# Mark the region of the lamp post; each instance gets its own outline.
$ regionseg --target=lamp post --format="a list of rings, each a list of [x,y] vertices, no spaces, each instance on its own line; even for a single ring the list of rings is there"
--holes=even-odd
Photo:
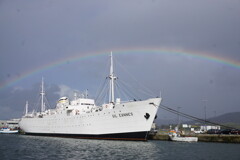
[[[207,117],[206,113],[207,115],[206,111],[207,105],[207,100],[202,100],[204,103],[204,119],[205,123],[204,126],[204,130],[207,131],[206,122]]]
[[[177,107],[178,115],[178,126],[180,124],[180,120],[179,111],[181,107]]]

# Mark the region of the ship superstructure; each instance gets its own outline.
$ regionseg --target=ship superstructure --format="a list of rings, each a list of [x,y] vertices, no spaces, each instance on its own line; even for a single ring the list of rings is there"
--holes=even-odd
[[[94,99],[91,99],[86,96],[77,97],[76,93],[73,100],[71,100],[67,97],[61,97],[58,101],[55,109],[50,109],[46,110],[43,100],[45,93],[42,80],[42,87],[40,94],[42,98],[41,103],[41,111],[39,112],[29,114],[27,111],[19,123],[21,129],[27,134],[34,135],[53,136],[66,137],[104,139],[131,140],[147,140],[148,133],[150,130],[157,113],[161,100],[161,98],[152,98],[147,100],[122,102],[120,98],[115,99],[114,88],[114,81],[118,78],[114,75],[113,66],[112,53],[110,57],[111,58],[110,73],[108,77],[110,79],[109,92],[109,103],[100,105],[96,105]]]

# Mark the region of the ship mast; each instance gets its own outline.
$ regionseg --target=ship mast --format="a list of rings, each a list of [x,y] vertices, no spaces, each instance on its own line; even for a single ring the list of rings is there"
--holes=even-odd
[[[41,90],[40,94],[41,96],[41,112],[44,112],[45,110],[44,98],[45,94],[44,87],[44,80],[42,76]]]
[[[117,77],[114,76],[113,65],[113,58],[112,53],[111,51],[110,58],[111,62],[110,67],[110,73],[109,77],[110,81],[109,96],[109,103],[114,103],[115,102],[114,93],[114,79],[115,81]]]
[[[29,114],[28,113],[28,101],[26,101],[25,111],[25,115]]]

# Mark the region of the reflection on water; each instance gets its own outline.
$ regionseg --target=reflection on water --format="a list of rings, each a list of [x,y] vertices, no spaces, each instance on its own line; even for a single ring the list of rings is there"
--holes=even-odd
[[[163,141],[133,142],[131,141],[122,141],[100,140],[94,140],[76,139],[64,138],[42,137],[33,136],[17,135],[0,135],[0,155],[1,159],[239,159],[240,157],[239,148],[240,150],[240,144],[207,143],[182,143]]]

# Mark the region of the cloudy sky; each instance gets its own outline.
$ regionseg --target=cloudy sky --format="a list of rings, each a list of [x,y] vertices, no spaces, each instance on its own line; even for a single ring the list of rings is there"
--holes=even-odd
[[[108,73],[109,55],[112,50],[116,61],[116,73],[119,79],[129,83],[134,93],[141,99],[162,95],[164,105],[174,108],[181,107],[180,111],[202,118],[204,117],[204,108],[206,104],[207,118],[230,112],[240,111],[240,10],[240,0],[144,0],[117,0],[113,1],[107,0],[37,0],[33,1],[29,0],[0,0],[0,119],[18,118],[22,115],[26,100],[28,100],[32,108],[37,100],[41,76],[45,79],[47,95],[52,107],[58,98],[65,95],[72,96],[74,91],[82,92],[88,88],[90,97],[95,98],[97,92]],[[159,109],[158,115],[163,119],[172,119],[176,116]],[[220,59],[227,62],[219,63],[216,59]],[[207,56],[216,57],[210,61]]]

